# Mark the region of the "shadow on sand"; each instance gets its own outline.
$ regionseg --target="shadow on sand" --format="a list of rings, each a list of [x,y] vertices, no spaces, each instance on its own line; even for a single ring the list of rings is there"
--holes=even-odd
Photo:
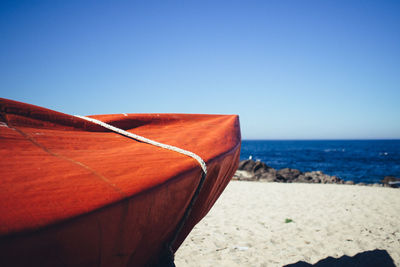
[[[378,266],[383,267],[396,267],[392,259],[386,250],[380,250],[376,249],[376,250],[362,252],[355,255],[356,256],[350,257],[345,255],[339,258],[328,257],[314,264],[310,264],[303,261],[283,266],[286,267],[331,267],[335,266],[340,267],[352,267],[356,266],[363,267],[374,267]]]

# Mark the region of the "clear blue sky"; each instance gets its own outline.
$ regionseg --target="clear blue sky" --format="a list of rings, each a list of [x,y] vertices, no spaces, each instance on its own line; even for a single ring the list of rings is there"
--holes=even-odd
[[[0,96],[46,107],[70,114],[141,113],[199,113],[240,114],[243,139],[287,139],[400,138],[400,1],[215,1],[0,1]]]

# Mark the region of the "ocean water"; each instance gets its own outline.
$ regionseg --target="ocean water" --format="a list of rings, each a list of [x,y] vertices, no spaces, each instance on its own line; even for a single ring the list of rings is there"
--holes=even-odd
[[[373,183],[378,182],[386,176],[393,176],[400,177],[400,140],[326,140],[304,141],[282,141],[260,140],[242,140],[241,160],[247,159],[251,156],[253,160],[259,160],[276,169],[287,168],[297,169],[304,172],[320,170],[329,175],[335,175],[344,180],[351,180],[355,182]]]

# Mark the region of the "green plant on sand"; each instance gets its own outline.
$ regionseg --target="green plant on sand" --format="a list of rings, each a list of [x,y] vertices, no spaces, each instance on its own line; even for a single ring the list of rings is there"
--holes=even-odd
[[[286,218],[285,221],[285,223],[289,223],[294,221],[293,220],[289,218]]]

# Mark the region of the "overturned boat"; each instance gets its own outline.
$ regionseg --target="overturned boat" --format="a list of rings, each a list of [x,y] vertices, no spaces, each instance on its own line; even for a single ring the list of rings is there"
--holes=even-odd
[[[241,139],[238,116],[234,115],[166,114],[119,114],[82,117],[69,115],[32,105],[0,98],[0,266],[152,266],[173,264],[173,255],[195,225],[207,214],[230,180],[238,166]]]

